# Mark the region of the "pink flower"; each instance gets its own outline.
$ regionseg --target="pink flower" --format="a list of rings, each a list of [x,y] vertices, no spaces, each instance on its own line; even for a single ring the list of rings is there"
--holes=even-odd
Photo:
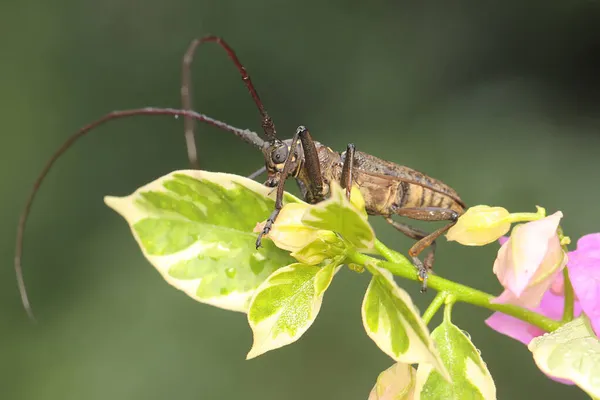
[[[578,240],[576,249],[568,254],[569,261],[567,266],[571,283],[575,294],[574,311],[574,317],[579,316],[583,311],[588,317],[597,336],[600,332],[600,232],[584,236]],[[522,321],[499,312],[496,312],[485,321],[488,326],[501,333],[521,342],[527,346],[532,339],[545,333],[541,329]],[[564,306],[564,281],[561,273],[554,278],[543,295],[538,306],[526,306],[526,307],[545,316],[557,320],[562,318]],[[573,384],[569,380],[554,379],[565,384]],[[499,241],[505,245],[508,241],[505,237]]]
[[[509,239],[504,243],[499,251],[494,264],[493,270],[505,290],[494,302],[516,304],[527,307],[537,307],[545,293],[565,266],[567,259],[566,255],[562,249],[557,233],[557,229],[562,215],[560,211],[552,215],[538,220],[515,226]]]

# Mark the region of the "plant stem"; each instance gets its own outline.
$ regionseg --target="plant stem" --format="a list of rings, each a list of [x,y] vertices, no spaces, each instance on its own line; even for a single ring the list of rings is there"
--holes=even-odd
[[[453,295],[449,294],[446,298],[444,312],[444,321],[447,322],[451,322],[451,315],[453,306],[456,300]]]
[[[574,290],[571,283],[568,270],[566,267],[563,270],[563,274],[564,306],[563,311],[562,322],[569,322],[573,320],[574,316]],[[564,235],[563,228],[559,225],[557,229],[558,236],[559,236],[564,254],[566,257],[568,254],[568,249],[567,245],[570,243],[570,239]]]
[[[426,324],[428,324],[444,302],[449,293],[446,292],[438,292],[436,296],[430,304],[424,313],[423,312],[422,318]]]
[[[389,248],[376,238],[375,241],[375,249],[384,257],[388,260],[392,262],[401,264],[402,263],[410,263],[406,257],[399,253]]]
[[[522,307],[510,304],[503,304],[493,303],[494,296],[478,290],[443,278],[435,275],[430,275],[428,279],[428,286],[433,289],[439,292],[446,292],[451,293],[456,301],[467,303],[503,313],[534,325],[550,333],[560,327],[562,323],[549,318],[535,312]],[[355,263],[363,265],[370,265],[375,264],[390,271],[394,275],[418,282],[418,278],[416,270],[412,263],[405,257],[387,247],[377,240],[375,246],[379,253],[391,261],[385,261],[357,252],[350,252],[347,256],[349,260]]]
[[[506,222],[514,223],[519,222],[527,222],[541,219],[546,216],[546,212],[545,208],[536,205],[537,211],[536,213],[529,213],[525,212],[519,213],[511,213],[508,217],[503,220]]]
[[[573,320],[574,316],[574,292],[569,276],[568,269],[564,267],[563,271],[564,289],[564,307],[562,321],[565,322],[569,322]]]

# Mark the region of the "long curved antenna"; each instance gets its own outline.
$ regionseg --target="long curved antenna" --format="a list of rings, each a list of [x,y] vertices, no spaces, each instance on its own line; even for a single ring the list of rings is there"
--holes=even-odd
[[[145,107],[145,108],[116,111],[107,114],[101,118],[83,127],[65,141],[51,157],[38,176],[28,197],[19,221],[17,231],[14,264],[17,280],[23,306],[31,320],[35,320],[28,297],[24,281],[21,261],[23,252],[24,232],[26,224],[33,201],[43,181],[55,162],[79,139],[97,127],[109,121],[133,116],[150,115],[156,115],[185,116],[235,134],[236,136],[260,149],[265,142],[253,131],[236,128],[225,123],[202,114],[193,111],[168,108]]]
[[[248,176],[246,177],[249,179],[254,179],[262,174],[266,172],[266,166],[262,166],[262,167],[252,173]]]
[[[276,131],[274,123],[265,109],[246,69],[241,63],[233,50],[225,40],[217,36],[210,35],[195,39],[191,42],[182,60],[182,77],[181,90],[182,108],[188,110],[192,110],[191,87],[192,82],[191,75],[191,67],[196,50],[201,45],[208,42],[214,42],[218,44],[223,48],[238,70],[241,76],[243,81],[256,105],[261,116],[261,124],[266,137],[269,139],[275,139],[276,135]],[[193,168],[198,168],[197,150],[196,148],[194,131],[195,127],[195,119],[184,116],[184,128],[189,160]]]

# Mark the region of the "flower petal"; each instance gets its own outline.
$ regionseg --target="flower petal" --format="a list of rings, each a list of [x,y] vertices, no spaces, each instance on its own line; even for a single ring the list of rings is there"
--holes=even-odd
[[[550,287],[550,290],[553,294],[562,296],[563,294],[564,296],[564,278],[562,273],[558,274]]]
[[[510,236],[501,236],[498,240],[501,246],[503,245],[508,241],[509,237]]]
[[[600,257],[600,233],[593,233],[581,237],[577,242],[577,251],[585,251],[589,255],[595,258]]]
[[[533,309],[548,317],[556,320],[560,320],[562,318],[564,309],[564,297],[561,295],[556,295],[549,290],[543,297],[538,308]],[[574,318],[580,315],[582,311],[581,305],[578,301],[574,301]]]
[[[557,275],[564,267],[567,258],[562,249],[556,231],[562,215],[560,211],[551,216],[514,227],[511,237],[501,247],[496,258],[493,269],[501,284],[519,299],[523,296],[523,301],[522,305],[535,306],[539,303],[543,294],[552,283]],[[532,288],[528,293],[524,293],[527,288]]]
[[[500,333],[510,337],[526,345],[534,338],[543,334],[545,332],[537,327],[518,319],[499,312],[494,312],[485,322],[488,326]]]
[[[569,253],[569,259],[568,266],[571,283],[583,310],[590,320],[593,328],[596,334],[600,336],[600,233],[595,233],[584,236],[578,240],[576,250]]]

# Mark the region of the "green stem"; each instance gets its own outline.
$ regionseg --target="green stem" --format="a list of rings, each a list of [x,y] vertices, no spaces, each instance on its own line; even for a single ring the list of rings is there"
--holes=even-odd
[[[546,211],[544,208],[537,206],[537,213],[525,213],[527,212],[519,213],[511,213],[508,217],[504,219],[504,222],[516,223],[517,222],[527,222],[531,221],[538,220],[546,216]]]
[[[562,322],[569,322],[573,320],[574,316],[574,290],[572,286],[567,268],[565,267],[563,270],[563,274],[564,306],[563,311]],[[570,238],[566,237],[560,224],[557,229],[557,232],[561,242],[561,246],[565,256],[568,254],[568,250],[567,246],[570,242]]]
[[[454,305],[456,300],[453,295],[451,295],[451,294],[447,296],[445,304],[444,313],[444,321],[449,322],[451,322],[451,316],[453,305]]]
[[[436,313],[445,301],[448,294],[447,292],[438,292],[436,296],[423,314],[422,318],[428,325],[432,318]]]
[[[375,238],[375,250],[384,257],[388,260],[395,263],[402,263],[406,262],[410,263],[406,257],[399,253],[385,246],[382,242]]]
[[[565,322],[569,322],[573,320],[574,316],[574,292],[569,276],[568,269],[564,267],[563,271],[564,285],[564,307],[562,321]]]
[[[534,325],[548,332],[552,332],[563,324],[542,315],[522,307],[510,304],[498,304],[492,302],[495,297],[489,294],[435,275],[430,275],[428,279],[428,287],[440,292],[447,292],[452,294],[456,301],[467,303],[503,313]],[[352,252],[347,255],[348,259],[355,263],[367,266],[375,264],[390,271],[394,275],[411,280],[418,281],[418,277],[415,268],[410,261],[398,253],[388,248],[377,240],[375,246],[379,253],[391,261],[385,261],[357,252]]]

